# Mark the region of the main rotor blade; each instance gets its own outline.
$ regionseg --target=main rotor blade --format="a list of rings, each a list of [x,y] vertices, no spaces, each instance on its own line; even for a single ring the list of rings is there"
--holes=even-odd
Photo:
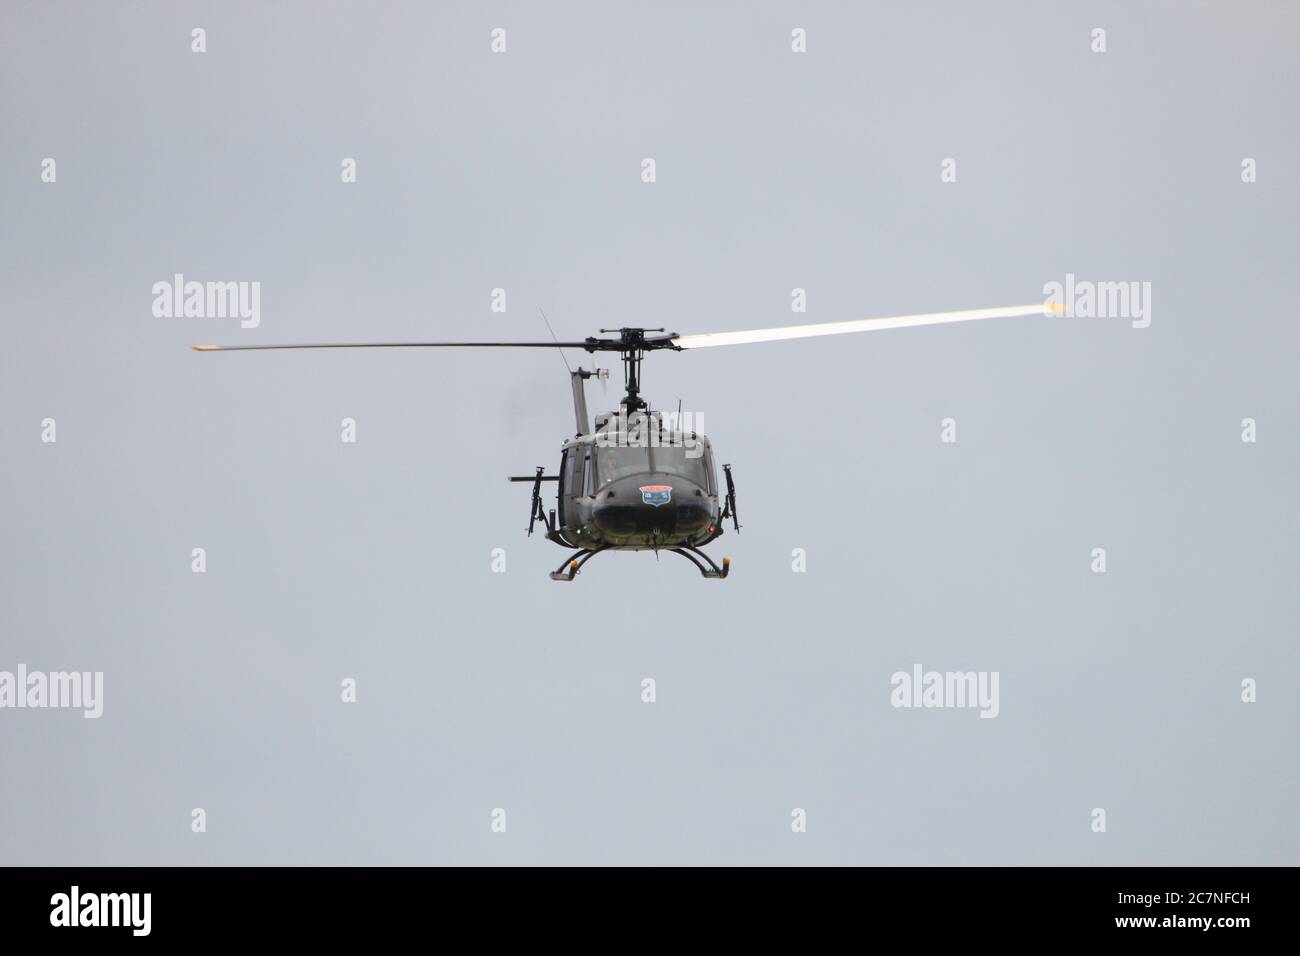
[[[683,349],[702,348],[822,336],[1018,316],[1060,314],[1065,308],[1053,302],[1030,305],[934,313],[841,322],[677,336],[672,340],[674,345]]]
[[[305,344],[195,345],[191,348],[196,351],[280,350],[289,349],[366,348],[455,348],[459,347],[478,348],[585,348],[588,343],[581,342],[392,342],[390,343],[327,343]]]

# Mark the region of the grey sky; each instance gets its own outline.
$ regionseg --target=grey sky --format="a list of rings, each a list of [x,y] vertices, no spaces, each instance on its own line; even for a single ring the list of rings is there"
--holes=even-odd
[[[0,18],[0,409],[0,668],[103,670],[105,714],[0,709],[0,862],[25,864],[266,863],[872,863],[1293,864],[1300,862],[1297,653],[1300,420],[1297,235],[1300,224],[1300,15],[1291,3],[894,4],[9,4]],[[674,555],[602,555],[571,585],[547,580],[562,551],[524,532],[529,495],[501,479],[555,463],[572,418],[561,358],[543,353],[314,352],[196,355],[191,343],[547,337],[538,306],[566,339],[625,324],[688,333],[1032,302],[1064,276],[1152,282],[1154,320],[1029,318],[648,357],[647,396],[700,413],[722,461],[734,464],[745,528],[709,548],[734,558],[731,578],[710,583]],[[150,286],[179,272],[192,279],[260,281],[262,324],[152,316]],[[1000,715],[890,707],[890,674],[924,668],[1000,672]],[[807,315],[790,313],[792,288],[808,290]],[[358,183],[340,183],[342,158],[357,158]],[[508,53],[489,52],[492,28],[507,29]],[[1089,571],[1092,548],[1107,548],[1107,574]],[[508,833],[489,831],[492,808],[508,810]],[[190,53],[191,28],[206,28],[208,52]],[[790,52],[792,28],[808,30],[808,53]],[[193,547],[207,549],[208,573],[190,573]],[[358,680],[358,703],[340,702],[342,678]],[[1090,832],[1092,808],[1107,809],[1108,833]],[[355,446],[338,438],[343,417],[359,423]],[[1242,679],[1258,680],[1258,703],[1240,702]],[[791,833],[792,808],[807,809],[808,833]],[[488,310],[493,287],[509,294],[505,315]],[[939,442],[943,418],[957,420],[957,444]],[[657,680],[658,702],[640,703],[642,678]],[[640,183],[642,158],[656,158],[657,183]],[[1107,29],[1107,53],[1090,52],[1092,28]],[[944,157],[958,161],[957,183],[939,182]],[[1258,161],[1258,183],[1241,182],[1242,158]],[[57,160],[57,183],[40,182],[42,158]],[[490,573],[495,547],[507,549],[508,573]],[[193,807],[207,810],[207,833],[190,832]],[[57,444],[40,442],[44,418],[57,419]],[[792,549],[806,549],[807,573],[791,573]],[[1241,442],[1244,417],[1258,421],[1258,442]]]

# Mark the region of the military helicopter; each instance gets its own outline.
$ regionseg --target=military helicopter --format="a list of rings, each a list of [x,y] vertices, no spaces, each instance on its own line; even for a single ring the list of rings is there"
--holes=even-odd
[[[588,560],[605,551],[667,551],[688,558],[706,579],[726,579],[731,559],[724,557],[720,567],[701,549],[722,535],[725,520],[739,533],[735,487],[730,464],[723,464],[725,490],[719,485],[710,439],[683,427],[681,419],[650,408],[641,394],[641,365],[646,352],[684,350],[1009,317],[1060,314],[1064,307],[1050,303],[690,335],[638,327],[606,329],[581,341],[332,343],[279,345],[195,345],[196,352],[339,348],[563,348],[621,354],[625,392],[617,410],[597,416],[593,426],[588,420],[584,383],[591,378],[605,379],[608,370],[570,370],[576,433],[562,443],[558,473],[548,476],[540,465],[533,476],[509,476],[508,481],[533,484],[528,535],[541,521],[547,538],[572,552],[550,578],[571,582]],[[557,507],[546,512],[542,499],[542,483],[557,483]]]

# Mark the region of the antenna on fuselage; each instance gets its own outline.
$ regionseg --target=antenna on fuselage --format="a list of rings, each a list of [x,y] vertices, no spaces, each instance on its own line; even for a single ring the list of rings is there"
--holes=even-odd
[[[553,330],[545,313],[539,305],[539,311],[554,341],[559,345],[559,341]],[[565,365],[570,374],[573,375],[573,369],[569,364],[565,355],[563,348],[559,348],[558,350]]]

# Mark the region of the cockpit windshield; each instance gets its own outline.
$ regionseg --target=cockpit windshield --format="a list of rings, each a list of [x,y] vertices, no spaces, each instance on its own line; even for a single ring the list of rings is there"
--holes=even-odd
[[[706,465],[702,446],[693,442],[690,447],[676,446],[611,446],[595,448],[597,466],[598,484],[602,486],[611,481],[628,476],[650,472],[665,473],[685,478],[707,489]]]

